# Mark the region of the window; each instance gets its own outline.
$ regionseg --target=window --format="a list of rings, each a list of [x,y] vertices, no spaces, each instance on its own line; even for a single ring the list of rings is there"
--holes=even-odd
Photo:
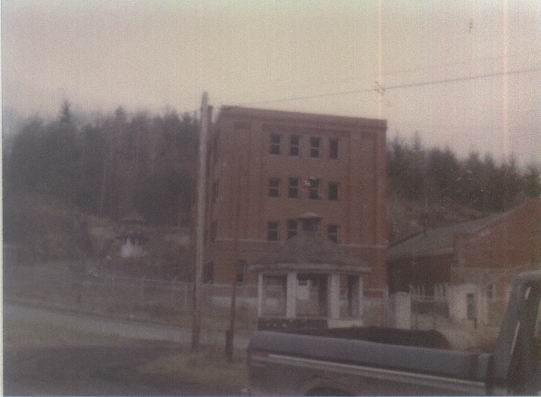
[[[468,293],[466,296],[466,309],[467,319],[470,320],[475,320],[477,316],[476,317],[476,312],[475,295],[472,293]]]
[[[217,221],[213,221],[211,225],[211,234],[210,238],[211,242],[215,242],[217,234]]]
[[[307,181],[308,188],[309,192],[309,198],[312,199],[320,199],[320,180],[316,178],[309,178]]]
[[[290,136],[290,156],[298,157],[300,152],[300,137],[295,135],[291,135],[293,136]]]
[[[291,219],[287,221],[287,239],[289,239],[297,235],[297,230],[298,224],[296,220],[293,220]]]
[[[310,147],[311,145],[310,156],[313,158],[319,158],[320,156],[320,147],[321,139],[317,137],[311,137],[310,140]]]
[[[332,159],[338,159],[338,139],[334,138],[330,138],[332,139],[329,139],[329,158]]]
[[[486,291],[487,299],[490,300],[494,300],[496,297],[495,284],[491,284],[487,286]]]
[[[279,197],[280,195],[280,182],[279,178],[270,178],[269,181],[269,189],[268,193],[269,197]]]
[[[237,284],[243,284],[245,280],[245,276],[247,269],[247,265],[246,261],[242,260],[237,261],[236,272],[236,280]]]
[[[328,199],[333,201],[338,200],[338,183],[334,182],[329,182],[328,187]]]
[[[290,177],[289,180],[288,193],[288,197],[291,198],[298,198],[299,178],[297,177]]]
[[[219,192],[219,187],[218,182],[214,182],[213,184],[212,197],[212,202],[214,203],[217,201]]]
[[[339,225],[335,225],[329,224],[327,227],[327,233],[328,239],[337,243],[339,242]]]
[[[270,137],[271,137],[271,140],[270,153],[273,154],[279,155],[280,153],[280,147],[281,139],[281,135],[274,133],[272,133]]]
[[[203,273],[203,277],[204,283],[213,283],[214,275],[214,263],[211,261],[205,264]]]
[[[270,241],[278,241],[279,239],[279,226],[278,222],[268,222],[267,229],[267,239]]]

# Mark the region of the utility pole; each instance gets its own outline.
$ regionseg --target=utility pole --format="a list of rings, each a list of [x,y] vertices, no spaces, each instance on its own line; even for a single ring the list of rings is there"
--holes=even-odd
[[[191,347],[192,351],[198,351],[200,346],[201,318],[201,293],[202,277],[204,262],[204,249],[206,201],[206,192],[207,188],[206,184],[207,164],[207,138],[210,121],[209,116],[208,95],[205,91],[202,97],[200,121],[199,146],[198,159],[197,189],[196,214],[195,225],[196,229],[195,238],[195,264],[193,284],[192,330],[192,339]]]
[[[239,258],[239,251],[238,247],[239,237],[240,217],[241,197],[241,190],[242,188],[241,181],[243,161],[242,155],[237,158],[237,184],[235,214],[235,227],[234,256],[235,260],[231,294],[230,319],[230,325],[229,329],[226,333],[226,344],[225,348],[226,356],[229,362],[233,361],[236,318],[237,279],[237,274],[245,269],[241,269],[241,262]]]

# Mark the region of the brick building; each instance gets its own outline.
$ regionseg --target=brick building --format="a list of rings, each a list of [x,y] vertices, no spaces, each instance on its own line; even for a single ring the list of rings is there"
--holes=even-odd
[[[442,287],[447,289],[450,317],[461,320],[476,318],[485,322],[490,322],[489,306],[497,303],[502,305],[506,302],[511,280],[517,273],[541,266],[541,199],[530,199],[519,206],[505,213],[493,215],[477,220],[429,230],[420,233],[391,247],[388,252],[387,264],[389,276],[389,287],[391,292],[402,291],[409,291],[411,287],[417,290],[422,290],[424,295],[433,296],[442,292]]]
[[[359,266],[369,265],[370,270],[364,283],[366,295],[381,296],[385,288],[385,255],[386,241],[385,210],[385,140],[386,122],[381,120],[231,107],[223,107],[213,124],[208,143],[208,174],[206,222],[205,279],[210,282],[229,283],[236,277],[240,281],[255,283],[255,275],[245,270],[256,260],[270,254],[300,231],[299,215],[309,211],[321,217],[320,234],[337,243],[337,247],[349,255],[359,258]]]

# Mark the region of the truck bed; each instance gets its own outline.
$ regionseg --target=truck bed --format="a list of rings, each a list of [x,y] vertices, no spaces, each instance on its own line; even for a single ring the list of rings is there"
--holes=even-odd
[[[250,343],[249,351],[271,354],[286,357],[293,357],[342,364],[348,364],[388,370],[402,371],[420,374],[473,381],[485,381],[490,357],[486,354],[466,353],[433,348],[383,343],[384,336],[373,337],[380,342],[356,339],[353,331],[323,330],[311,331],[303,330],[296,332],[282,332],[262,331],[257,333]],[[370,331],[362,330],[358,334],[370,334]],[[339,334],[346,334],[344,339]]]
[[[345,339],[362,340],[386,344],[412,346],[442,349],[448,350],[452,348],[449,342],[440,332],[433,330],[410,330],[381,327],[349,327],[347,328],[331,328],[309,329],[288,329],[280,330],[277,332],[297,334]]]

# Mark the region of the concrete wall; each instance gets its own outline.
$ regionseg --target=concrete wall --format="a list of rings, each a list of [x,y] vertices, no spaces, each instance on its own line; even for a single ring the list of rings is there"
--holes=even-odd
[[[483,313],[484,313],[483,306],[485,304],[481,288],[474,284],[468,283],[466,284],[456,285],[448,287],[448,297],[450,318],[455,321],[472,321],[467,319],[467,298],[468,294],[474,294],[475,310],[475,318],[477,318],[478,323],[481,323],[484,318]]]

